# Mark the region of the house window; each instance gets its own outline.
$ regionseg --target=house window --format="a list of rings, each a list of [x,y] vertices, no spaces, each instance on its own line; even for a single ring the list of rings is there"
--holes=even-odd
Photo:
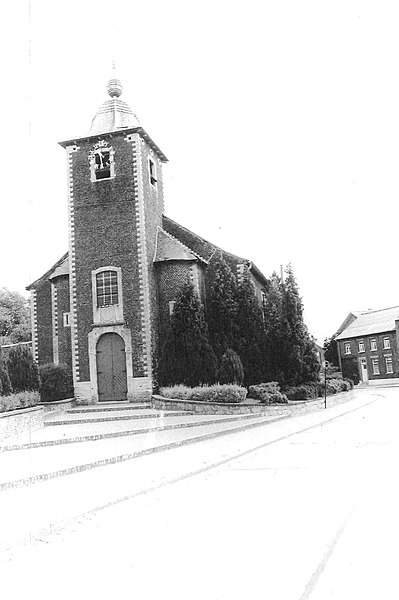
[[[376,351],[377,349],[377,344],[376,339],[371,339],[370,342],[370,350],[372,351]]]
[[[364,341],[359,341],[358,345],[358,349],[359,353],[361,352],[365,352],[365,346]]]
[[[373,374],[375,375],[379,375],[380,373],[379,366],[379,362],[378,358],[373,358],[372,360]]]
[[[388,337],[384,337],[383,341],[383,345],[384,349],[390,349],[391,345],[390,347],[390,338]]]
[[[149,159],[149,176],[150,182],[155,188],[157,181],[156,165],[155,163],[150,157]]]
[[[65,327],[69,327],[71,326],[70,319],[70,312],[64,312],[63,315],[63,326]]]
[[[92,182],[100,180],[113,178],[115,176],[114,163],[114,152],[113,148],[109,146],[107,142],[103,140],[95,144],[89,155],[90,168],[91,172],[91,180]]]
[[[118,304],[118,290],[117,271],[102,271],[96,275],[96,287],[97,307],[104,307]]]
[[[386,371],[387,374],[392,374],[393,372],[393,362],[392,357],[385,357]]]
[[[170,301],[169,304],[169,316],[171,317],[173,314],[176,302],[177,301]]]
[[[345,355],[350,355],[351,353],[351,346],[350,342],[346,342],[348,343],[345,343]]]

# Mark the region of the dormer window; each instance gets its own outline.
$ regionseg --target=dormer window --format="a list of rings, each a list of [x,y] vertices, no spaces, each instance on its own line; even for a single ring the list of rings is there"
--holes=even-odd
[[[157,178],[156,165],[154,161],[150,158],[149,159],[149,177],[151,185],[152,185],[155,187],[157,183]]]
[[[112,178],[115,176],[114,163],[114,149],[108,145],[108,143],[103,140],[94,145],[94,146],[89,156],[91,175],[91,182]]]

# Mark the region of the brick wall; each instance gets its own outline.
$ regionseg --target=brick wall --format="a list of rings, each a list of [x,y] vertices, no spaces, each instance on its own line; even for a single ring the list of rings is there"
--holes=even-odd
[[[39,365],[53,362],[53,351],[52,328],[52,313],[51,290],[51,284],[49,280],[47,280],[40,285],[36,290],[37,306],[37,353]]]
[[[69,277],[65,276],[56,278],[55,283],[57,290],[57,310],[58,332],[59,364],[65,364],[72,368],[71,337],[71,327],[65,327],[63,317],[64,313],[70,313]]]
[[[349,377],[353,379],[353,375],[357,370],[359,378],[359,359],[365,357],[367,364],[368,376],[370,380],[374,380],[392,378],[398,375],[399,366],[397,361],[399,357],[396,334],[395,330],[389,332],[338,341],[342,364],[342,372],[344,377]],[[392,375],[386,372],[386,368],[385,357],[392,357],[393,371]],[[373,358],[377,358],[379,366],[380,374],[378,375],[373,373]],[[384,349],[384,338],[389,338],[390,342],[390,349]],[[371,350],[370,341],[376,340],[377,350]],[[350,343],[351,354],[345,354],[345,345]],[[359,342],[364,342],[365,352],[359,352]]]

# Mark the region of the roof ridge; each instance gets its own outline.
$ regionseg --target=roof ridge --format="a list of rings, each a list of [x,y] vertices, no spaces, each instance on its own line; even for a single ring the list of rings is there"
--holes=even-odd
[[[398,308],[399,310],[399,305],[394,305],[396,306],[388,307],[383,309],[379,309],[366,311],[360,313],[361,315],[365,315],[374,313],[381,312],[394,309],[394,308]]]

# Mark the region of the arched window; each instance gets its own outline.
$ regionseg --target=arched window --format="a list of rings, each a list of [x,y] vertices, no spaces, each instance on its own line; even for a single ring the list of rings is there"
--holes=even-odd
[[[96,290],[97,306],[98,308],[110,306],[118,304],[118,281],[117,272],[109,270],[107,271],[102,271],[96,275]]]

